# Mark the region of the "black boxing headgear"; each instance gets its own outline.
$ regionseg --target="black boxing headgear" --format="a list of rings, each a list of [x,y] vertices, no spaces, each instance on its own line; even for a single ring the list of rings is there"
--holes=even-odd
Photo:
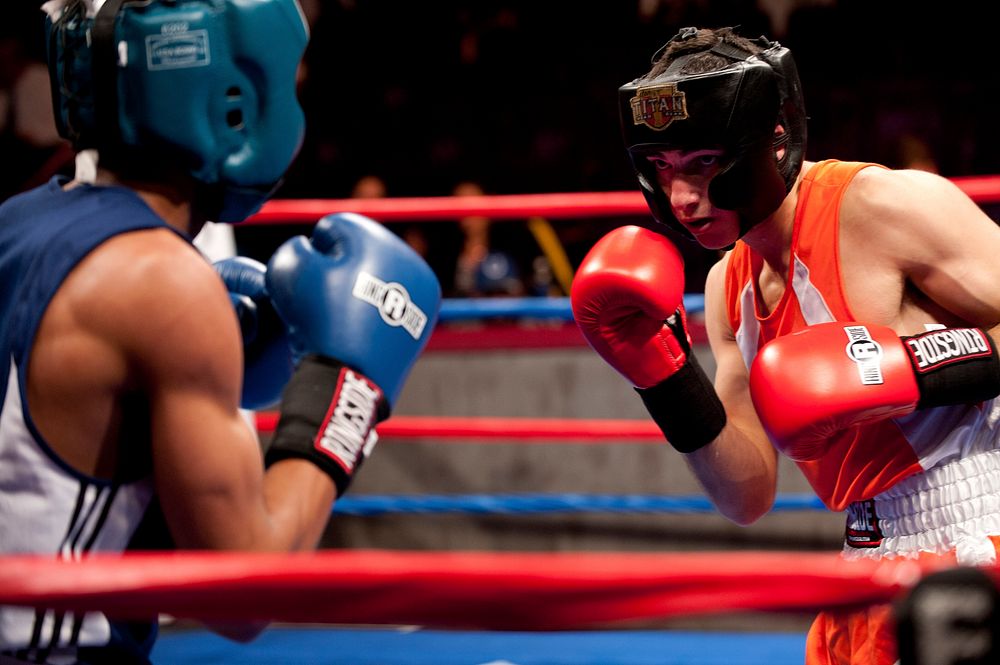
[[[757,55],[722,41],[710,49],[681,55],[656,77],[637,79],[619,88],[619,109],[624,142],[643,193],[656,220],[693,237],[676,219],[668,198],[659,185],[655,168],[647,157],[665,150],[723,149],[723,164],[709,185],[709,198],[716,208],[736,211],[740,219],[740,237],[775,211],[794,186],[804,158],[806,143],[806,115],[799,77],[790,50],[762,37],[751,41],[762,49]],[[685,62],[703,53],[712,53],[730,61],[729,65],[716,71],[694,74],[682,74]],[[693,28],[684,28],[653,56],[654,64],[671,43],[692,38],[698,32]],[[777,125],[783,126],[785,134],[775,135]],[[780,160],[775,151],[785,148]]]

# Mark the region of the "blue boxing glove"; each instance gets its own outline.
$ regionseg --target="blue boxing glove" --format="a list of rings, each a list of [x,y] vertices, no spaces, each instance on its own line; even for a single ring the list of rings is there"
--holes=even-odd
[[[332,476],[340,496],[376,442],[375,424],[387,418],[416,359],[425,346],[435,325],[441,298],[440,285],[429,265],[405,242],[377,222],[357,214],[343,213],[321,218],[309,240],[301,235],[283,243],[268,263],[266,277],[267,290],[278,313],[286,323],[297,368],[282,397],[281,417],[265,461],[269,464],[290,457],[307,458]]]
[[[230,297],[239,320],[244,348],[244,373],[241,400],[241,407],[247,409],[259,409],[276,403],[291,376],[293,368],[291,348],[284,324],[274,309],[267,293],[265,281],[265,265],[248,257],[235,257],[222,260],[212,264],[229,290]]]

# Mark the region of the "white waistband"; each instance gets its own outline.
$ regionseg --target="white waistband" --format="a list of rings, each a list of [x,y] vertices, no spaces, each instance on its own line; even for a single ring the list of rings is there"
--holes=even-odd
[[[961,565],[992,564],[996,559],[996,550],[987,536],[1000,534],[1000,450],[992,450],[950,462],[905,479],[872,500],[883,539],[877,547],[859,548],[845,546],[844,553],[847,558],[917,557],[921,552],[944,553],[955,550]]]

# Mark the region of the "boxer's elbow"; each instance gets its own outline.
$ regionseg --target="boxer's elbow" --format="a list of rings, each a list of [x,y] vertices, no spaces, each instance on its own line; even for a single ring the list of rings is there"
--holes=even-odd
[[[767,510],[757,510],[750,507],[740,506],[735,508],[720,509],[720,512],[729,520],[739,526],[744,527],[750,526],[756,522],[769,511]]]
[[[729,472],[723,473],[711,473],[706,471],[704,467],[693,466],[698,478],[701,482],[703,488],[719,513],[730,521],[741,526],[749,526],[768,513],[773,506],[776,494],[776,482],[772,474],[764,472],[747,475]]]
[[[773,506],[775,495],[773,490],[762,489],[752,492],[715,498],[715,504],[719,512],[731,522],[744,527],[752,525],[769,512]]]

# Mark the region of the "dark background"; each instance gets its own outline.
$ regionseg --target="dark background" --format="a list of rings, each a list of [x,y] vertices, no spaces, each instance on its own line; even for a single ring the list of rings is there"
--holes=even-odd
[[[792,49],[799,66],[810,117],[808,159],[840,158],[933,169],[947,176],[1000,173],[997,119],[997,39],[989,3],[962,1],[935,4],[897,0],[759,0],[606,0],[588,3],[560,0],[490,1],[307,0],[302,4],[313,28],[300,95],[308,120],[307,140],[278,197],[349,198],[361,177],[377,176],[390,196],[448,196],[460,182],[475,182],[488,194],[630,190],[636,187],[618,138],[616,87],[647,71],[650,55],[680,27],[739,25],[746,36],[769,35]],[[67,146],[23,136],[10,110],[24,72],[43,60],[40,2],[17,0],[6,4],[0,31],[0,96],[8,100],[0,109],[0,200],[72,167]],[[436,223],[423,226],[429,257],[448,291],[462,236],[454,223]],[[573,220],[555,224],[573,265],[606,229],[631,220]],[[521,224],[494,224],[493,245],[516,257],[522,268],[540,251]],[[296,227],[244,228],[236,229],[241,251],[263,258]],[[687,247],[695,265],[702,259],[696,248]]]

